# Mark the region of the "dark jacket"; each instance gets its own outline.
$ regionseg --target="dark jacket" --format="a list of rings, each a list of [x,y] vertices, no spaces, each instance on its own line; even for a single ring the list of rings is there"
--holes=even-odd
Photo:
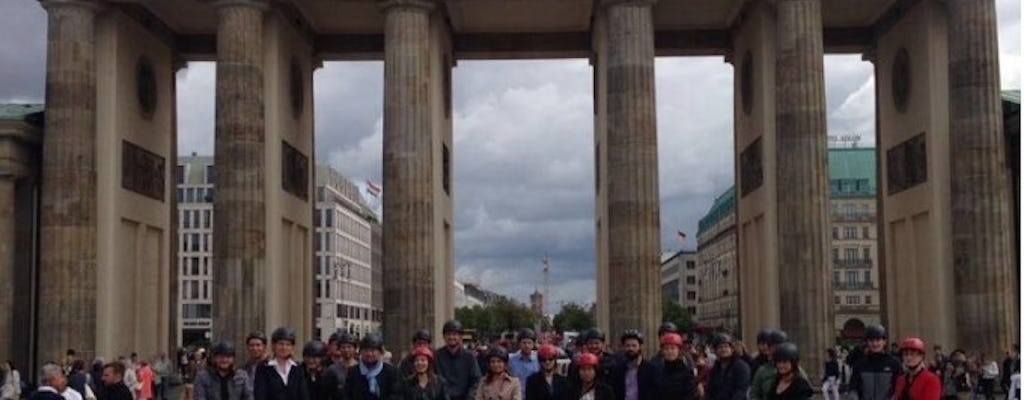
[[[29,400],[64,400],[63,396],[55,392],[48,391],[44,391],[36,390],[30,395]]]
[[[84,396],[85,394],[85,387],[87,386],[88,378],[88,374],[85,372],[80,370],[72,373],[67,377],[68,381],[68,386],[75,390]]]
[[[837,360],[830,360],[825,363],[824,368],[824,374],[822,382],[825,382],[829,377],[833,377],[837,378],[837,380],[841,378],[840,373],[839,365]]]
[[[213,370],[201,372],[196,378],[195,383],[195,400],[253,400],[253,394],[250,388],[252,386],[249,382],[248,374],[242,369],[237,369],[227,376],[222,376]],[[227,398],[223,396],[225,385],[227,390]]]
[[[446,382],[446,392],[451,399],[460,400],[472,398],[476,391],[481,378],[481,372],[476,359],[471,353],[461,348],[453,354],[445,347],[441,347],[434,351],[436,371]]]
[[[662,366],[658,375],[658,381],[656,393],[656,398],[660,400],[691,400],[697,398],[696,381],[692,367],[688,366],[684,359],[680,358],[673,361],[662,361]]]
[[[767,364],[771,364],[767,356],[763,354],[758,353],[757,357],[752,358],[750,364],[749,364],[752,375],[756,373],[756,372],[761,366]]]
[[[789,385],[782,393],[778,393],[776,389],[778,382],[778,376],[774,379],[773,390],[769,391],[767,398],[769,400],[807,400],[811,398],[813,394],[813,391],[808,381],[797,374]]]
[[[619,363],[621,358],[611,353],[603,352],[599,358],[599,364],[596,373],[596,379],[601,382],[610,387],[614,387],[612,380],[612,373],[613,371]],[[568,371],[568,378],[573,385],[578,385],[579,383],[578,365],[575,360],[570,365]]]
[[[345,389],[348,371],[348,367],[339,363],[332,363],[323,373],[319,381],[321,393],[321,395],[326,396],[322,400],[345,400]],[[321,400],[315,398],[313,400]]]
[[[658,370],[649,360],[643,359],[638,367],[637,375],[638,399],[642,400],[653,399],[656,397],[656,387],[658,383]],[[612,386],[616,399],[625,399],[626,389],[626,377],[630,362],[623,358],[616,366],[612,373]]]
[[[435,375],[434,381],[429,383],[426,387],[420,387],[418,378],[415,376],[409,376],[401,380],[394,396],[390,400],[449,400],[446,390],[446,385],[443,379],[439,376]]]
[[[542,370],[529,376],[526,381],[525,396],[524,400],[558,400],[562,396],[569,391],[569,383],[566,377],[557,373],[553,375],[551,384],[549,385]]]
[[[727,362],[720,360],[714,364],[713,368],[709,374],[706,395],[706,400],[745,400],[747,397],[747,392],[750,386],[751,378],[751,373],[747,363],[734,357]]]
[[[362,374],[358,365],[349,368],[345,388],[345,395],[348,400],[391,400],[399,383],[398,372],[396,368],[389,364],[379,361],[384,364],[381,371],[376,377],[379,393],[376,397],[370,393],[370,384],[368,379]]]
[[[616,400],[613,389],[609,386],[599,381],[594,384],[594,400]],[[583,393],[582,383],[578,382],[571,382],[569,389],[560,400],[580,400]]]
[[[297,364],[291,367],[288,374],[286,384],[281,378],[277,371],[276,367],[265,363],[257,367],[254,384],[254,400],[311,400],[310,394],[306,382],[305,371],[302,365]]]
[[[134,400],[132,394],[126,385],[122,382],[119,382],[113,385],[105,385],[101,393],[97,394],[98,400]]]
[[[336,387],[330,379],[328,379],[328,371],[325,369],[319,371],[315,373],[305,368],[305,373],[306,383],[312,400],[325,400],[331,398],[332,390]]]
[[[872,353],[862,356],[854,366],[849,385],[851,390],[856,391],[859,400],[889,400],[893,397],[895,383],[898,377],[902,372],[902,364],[888,353]]]

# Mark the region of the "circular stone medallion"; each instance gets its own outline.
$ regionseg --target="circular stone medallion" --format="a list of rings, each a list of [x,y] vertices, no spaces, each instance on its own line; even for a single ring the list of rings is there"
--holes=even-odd
[[[747,116],[752,112],[753,104],[753,62],[751,53],[749,50],[745,52],[741,66],[741,94],[742,109]]]
[[[893,62],[892,71],[892,95],[895,109],[901,113],[906,113],[911,91],[911,80],[910,59],[908,51],[903,47],[896,54]]]
[[[136,77],[137,100],[143,117],[151,120],[157,103],[157,86],[155,72],[151,61],[145,56],[141,56],[137,62]]]

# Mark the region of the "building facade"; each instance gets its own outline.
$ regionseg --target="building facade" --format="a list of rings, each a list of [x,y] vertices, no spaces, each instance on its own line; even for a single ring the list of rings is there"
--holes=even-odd
[[[695,322],[701,327],[737,332],[739,325],[739,315],[737,263],[736,208],[735,189],[731,187],[717,197],[707,214],[699,221],[697,258],[698,278],[698,301]]]
[[[216,174],[212,157],[194,155],[179,158],[176,173],[176,192],[178,215],[178,234],[177,249],[179,273],[178,278],[177,314],[178,313],[176,342],[181,346],[196,345],[210,341],[213,327],[212,319],[213,241],[213,201],[215,194]]]
[[[695,316],[697,312],[698,286],[696,259],[696,252],[692,251],[681,250],[674,253],[661,264],[661,291],[663,300],[673,301],[683,306],[691,316]]]

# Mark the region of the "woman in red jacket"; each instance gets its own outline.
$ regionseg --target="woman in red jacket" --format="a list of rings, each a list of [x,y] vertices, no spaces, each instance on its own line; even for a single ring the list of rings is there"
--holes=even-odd
[[[910,337],[903,340],[900,345],[900,351],[906,372],[898,377],[894,393],[893,400],[939,400],[942,392],[942,383],[938,376],[927,369],[925,361],[925,343],[921,338]]]

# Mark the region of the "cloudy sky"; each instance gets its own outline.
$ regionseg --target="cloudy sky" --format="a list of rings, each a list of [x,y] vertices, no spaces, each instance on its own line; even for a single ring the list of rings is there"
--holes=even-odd
[[[541,260],[546,253],[551,259],[551,305],[564,301],[594,301],[595,263],[593,168],[592,72],[586,60],[552,61],[461,61],[454,70],[454,161],[456,269],[459,278],[523,300],[541,284]],[[686,232],[691,239],[684,247],[694,248],[698,222],[718,194],[733,184],[732,67],[720,57],[656,59],[656,77],[661,207],[662,250],[677,251],[676,230]],[[315,75],[317,156],[357,182],[381,180],[383,67],[381,62],[327,62]],[[0,11],[0,102],[42,102],[44,92],[46,14],[35,0],[1,0]],[[858,134],[870,145],[874,137],[874,83],[871,65],[854,56],[826,56],[825,64],[829,133]],[[213,154],[214,65],[194,62],[178,74],[179,154]],[[1020,0],[997,0],[1003,88],[1020,88]]]

